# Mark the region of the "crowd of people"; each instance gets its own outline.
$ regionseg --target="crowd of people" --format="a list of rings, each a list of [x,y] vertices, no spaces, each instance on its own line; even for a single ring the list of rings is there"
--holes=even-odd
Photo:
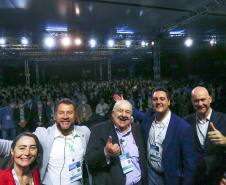
[[[5,140],[0,140],[0,157],[8,157],[0,172],[0,183],[5,185],[9,182],[20,184],[40,185],[67,184],[80,185],[84,184],[84,170],[87,169],[89,184],[106,185],[178,185],[182,184],[193,185],[226,185],[226,165],[225,161],[226,133],[225,125],[226,119],[226,114],[217,111],[212,107],[214,100],[221,100],[224,92],[224,86],[219,86],[215,92],[214,84],[208,84],[207,90],[202,82],[194,83],[197,87],[187,84],[180,85],[166,78],[162,83],[164,87],[154,87],[152,80],[117,80],[97,83],[91,82],[48,84],[44,86],[9,88],[3,92],[2,104],[8,105],[1,109],[1,125],[3,137],[20,133],[13,141]],[[97,118],[97,124],[90,129],[86,127],[92,116],[94,107]],[[189,114],[187,95],[191,93],[189,98],[195,113]],[[4,126],[12,126],[13,122],[18,128],[7,128]],[[33,131],[34,134],[23,132],[28,130]],[[178,109],[174,108],[176,104],[180,105]]]
[[[54,108],[55,104],[61,99],[68,98],[74,101],[77,109],[78,115],[76,122],[78,124],[84,124],[90,127],[111,117],[111,113],[114,103],[111,97],[115,94],[123,94],[125,99],[129,100],[133,107],[137,108],[140,112],[145,112],[149,109],[152,109],[151,98],[151,93],[155,85],[153,80],[147,79],[120,79],[122,80],[117,80],[97,82],[93,81],[65,82],[55,82],[43,85],[38,85],[36,84],[30,87],[20,85],[16,86],[2,87],[0,91],[0,128],[2,128],[2,137],[5,139],[11,139],[15,138],[16,134],[25,131],[34,131],[38,126],[47,127],[55,123]],[[172,112],[183,118],[193,112],[192,105],[190,99],[190,95],[192,88],[199,85],[206,86],[212,97],[212,107],[218,110],[225,112],[225,83],[205,82],[201,80],[197,81],[176,81],[172,79],[162,79],[162,85],[168,89],[171,95],[171,103],[170,107]]]

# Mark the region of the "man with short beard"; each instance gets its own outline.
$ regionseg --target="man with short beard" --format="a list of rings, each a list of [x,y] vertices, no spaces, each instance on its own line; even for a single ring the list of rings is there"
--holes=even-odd
[[[57,103],[56,108],[55,114],[56,120],[56,124],[48,128],[38,127],[34,133],[39,139],[44,151],[43,156],[43,160],[42,167],[38,170],[40,170],[40,178],[43,185],[82,185],[83,183],[82,175],[81,173],[83,165],[84,157],[86,151],[86,147],[88,142],[90,133],[89,129],[85,126],[80,126],[74,125],[77,114],[75,110],[74,102],[68,99],[62,99]],[[11,141],[4,140],[0,140],[0,155],[1,157],[9,155],[11,143]],[[8,151],[8,154],[5,152]]]
[[[196,112],[196,113],[190,115],[184,118],[185,122],[186,121],[192,126],[195,139],[195,146],[197,165],[196,175],[195,182],[196,185],[218,185],[222,179],[223,175],[226,171],[226,156],[225,152],[226,146],[226,114],[214,111],[210,106],[211,102],[212,102],[212,98],[209,94],[206,88],[202,87],[197,87],[192,90],[191,96],[191,101]]]
[[[92,177],[92,184],[99,185],[148,185],[147,174],[147,168],[145,154],[144,140],[143,135],[139,126],[131,122],[132,109],[132,105],[126,100],[116,102],[112,112],[112,119],[108,121],[99,124],[93,127],[91,133],[90,139],[87,148],[85,159]]]

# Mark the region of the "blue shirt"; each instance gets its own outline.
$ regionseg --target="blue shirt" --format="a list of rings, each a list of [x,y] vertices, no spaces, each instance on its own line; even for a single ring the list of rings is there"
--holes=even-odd
[[[139,163],[139,153],[138,148],[136,144],[131,129],[131,125],[128,131],[124,134],[114,125],[116,130],[116,131],[119,141],[122,155],[123,154],[129,153],[130,155],[133,166],[133,171],[130,172],[126,174],[126,185],[130,185],[139,182],[141,179],[141,171]],[[123,140],[125,141],[128,136],[129,136],[128,142],[127,142],[125,146],[124,147],[124,143],[122,141],[122,145],[120,141]]]
[[[8,109],[8,107],[3,107],[1,110],[0,115],[0,119],[2,126],[3,129],[7,129],[14,128],[16,125],[13,119],[14,114],[14,110],[13,109],[9,110],[11,109]]]

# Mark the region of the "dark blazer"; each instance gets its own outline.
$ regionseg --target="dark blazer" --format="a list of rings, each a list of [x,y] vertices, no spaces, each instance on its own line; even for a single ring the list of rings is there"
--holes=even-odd
[[[114,124],[112,120],[107,121],[97,125],[92,128],[91,135],[88,144],[85,157],[85,161],[87,164],[90,172],[92,176],[92,185],[125,185],[126,181],[126,175],[123,173],[119,157],[114,157],[110,158],[110,164],[107,164],[106,159],[104,152],[104,148],[110,136],[112,136],[112,142],[113,144],[117,143],[119,145],[117,134],[115,130]],[[147,167],[145,149],[143,136],[141,127],[138,125],[132,124],[132,131],[134,131],[133,135],[139,151],[140,165],[143,185],[148,185],[147,172]]]
[[[195,153],[194,139],[192,131],[192,127],[182,119],[175,115],[171,111],[171,116],[170,120],[163,145],[162,162],[164,173],[166,177],[168,184],[173,185],[177,185],[181,184],[186,185],[193,185],[194,177],[196,168]],[[148,140],[150,128],[155,118],[155,114],[154,114],[149,110],[145,113],[143,113],[134,108],[133,109],[133,114],[134,118],[142,122],[142,126],[145,133],[146,145]]]
[[[3,185],[16,185],[15,180],[14,180],[12,172],[10,168],[9,168],[5,170],[1,170],[0,173],[0,184]],[[39,172],[35,169],[32,170],[32,171],[34,183],[34,185],[40,185]]]
[[[20,122],[20,108],[18,108],[14,110],[14,120],[16,124],[19,124]],[[30,112],[29,108],[25,107],[24,108],[24,117],[26,122],[28,122],[30,118]]]
[[[36,108],[33,112],[31,116],[32,120],[32,124],[35,126],[39,126],[37,125],[40,120],[39,119],[38,108]],[[42,107],[42,115],[41,113],[42,117],[41,121],[43,125],[41,126],[46,126],[47,124],[46,110],[45,107]]]
[[[202,148],[197,134],[196,125],[196,113],[194,113],[184,118],[185,121],[189,123],[192,127],[195,140],[195,147],[197,166],[196,178],[197,182],[201,181],[202,179],[200,178],[205,178],[206,172],[207,171],[208,171],[212,179],[212,184],[218,183],[219,185],[220,180],[223,176],[223,172],[226,171],[226,155],[224,151],[225,151],[226,147],[221,146],[213,144],[207,136],[204,145],[204,149]],[[220,131],[222,135],[226,136],[226,114],[220,113],[213,110],[209,121],[213,123],[215,128]],[[210,126],[209,125],[207,132],[212,131]]]
[[[52,110],[51,106],[49,104],[46,108],[46,116],[48,123],[48,125],[52,125],[51,121],[49,120],[54,119],[55,115]]]

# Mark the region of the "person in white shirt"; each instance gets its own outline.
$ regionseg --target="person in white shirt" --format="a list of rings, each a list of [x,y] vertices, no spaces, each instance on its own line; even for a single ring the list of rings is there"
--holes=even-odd
[[[105,103],[104,104],[104,99],[102,98],[101,97],[100,102],[96,107],[96,114],[98,115],[99,119],[99,123],[102,122],[106,121],[107,120],[106,115],[107,114],[109,110],[109,106]]]
[[[84,157],[86,149],[87,144],[89,139],[90,133],[89,129],[85,126],[80,126],[74,125],[77,114],[75,110],[74,102],[68,99],[62,99],[57,103],[56,108],[55,114],[56,120],[56,124],[48,128],[38,127],[34,133],[38,138],[43,148],[43,160],[42,167],[39,169],[40,173],[40,178],[43,185],[82,185],[83,181],[82,174]],[[0,140],[0,155],[1,157],[9,155],[11,142],[6,140]]]

